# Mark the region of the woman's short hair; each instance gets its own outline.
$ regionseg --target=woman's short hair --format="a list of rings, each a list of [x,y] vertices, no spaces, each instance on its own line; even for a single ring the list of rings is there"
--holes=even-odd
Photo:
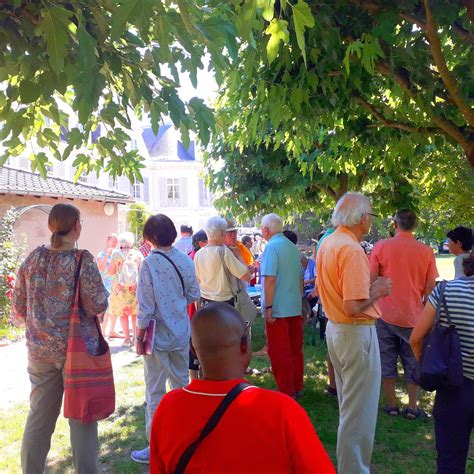
[[[215,238],[216,237],[220,237],[221,233],[226,231],[227,227],[227,221],[223,218],[219,216],[214,216],[209,219],[206,223],[204,229],[209,239]]]
[[[156,246],[166,247],[171,246],[177,237],[177,233],[175,225],[169,217],[163,214],[157,214],[148,218],[143,229],[143,237]]]
[[[284,236],[289,240],[296,245],[298,241],[298,237],[296,233],[294,231],[288,230],[284,230],[283,233]]]
[[[360,193],[354,192],[348,192],[339,199],[334,209],[332,217],[332,222],[334,226],[343,225],[349,227],[359,224],[364,214],[370,213],[372,210],[370,199],[366,196]]]
[[[54,248],[60,247],[62,242],[62,237],[63,237],[71,232],[74,226],[80,218],[80,211],[74,206],[70,204],[61,203],[54,205],[49,214],[48,221],[48,227],[52,233],[51,238],[51,247]]]
[[[120,233],[118,238],[119,244],[120,246],[125,243],[130,244],[130,246],[133,246],[135,241],[135,238],[132,232],[122,232],[124,233]]]
[[[459,226],[452,230],[447,233],[447,237],[454,242],[460,242],[462,250],[466,251],[470,251],[472,248],[472,244],[473,238],[472,233],[472,229],[464,226]]]
[[[246,235],[244,236],[243,236],[241,241],[243,242],[241,243],[245,245],[247,242],[251,242],[252,240],[252,238],[250,236]]]
[[[192,237],[192,243],[193,247],[196,251],[200,249],[199,243],[202,242],[207,242],[208,238],[204,230],[198,230]]]

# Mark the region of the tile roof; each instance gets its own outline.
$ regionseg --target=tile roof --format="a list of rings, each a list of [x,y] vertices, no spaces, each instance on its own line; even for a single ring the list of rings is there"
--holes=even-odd
[[[43,178],[39,175],[28,171],[15,169],[5,166],[0,167],[0,194],[32,195],[37,196],[60,197],[79,199],[125,203],[134,201],[131,195],[117,192],[112,190],[103,189],[81,183],[77,183],[54,177]]]

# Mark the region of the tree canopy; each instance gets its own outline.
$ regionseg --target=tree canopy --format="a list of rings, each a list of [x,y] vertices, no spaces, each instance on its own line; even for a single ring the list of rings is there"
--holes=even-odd
[[[285,2],[275,2],[272,16],[264,34],[239,51],[239,56],[226,71],[217,108],[217,135],[207,159],[211,188],[222,193],[221,205],[237,212],[255,213],[268,205],[290,212],[320,203],[322,208],[348,190],[364,190],[375,197],[382,212],[404,205],[414,206],[421,202],[423,191],[452,183],[464,203],[468,202],[472,179],[465,181],[467,188],[457,186],[458,179],[472,176],[467,168],[474,165],[473,100],[472,79],[474,59],[473,54],[472,2],[400,1],[341,1],[327,2],[313,1],[304,9],[305,55],[299,53],[301,39],[295,29],[295,19],[299,14]],[[222,156],[224,164],[216,168]],[[471,212],[469,204],[463,214]]]

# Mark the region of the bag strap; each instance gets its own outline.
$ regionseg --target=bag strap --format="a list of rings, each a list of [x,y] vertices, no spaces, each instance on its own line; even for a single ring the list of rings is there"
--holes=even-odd
[[[81,270],[84,251],[79,251],[77,255],[76,256],[76,268],[74,278],[74,295],[76,295],[78,289],[80,284],[80,274]]]
[[[241,392],[252,385],[242,382],[232,388],[227,394],[215,410],[204,427],[197,439],[189,445],[181,456],[175,469],[174,474],[184,474],[189,463],[202,441],[212,432],[219,422],[224,414],[231,404],[238,396]]]
[[[436,313],[434,321],[433,328],[439,324],[440,320],[440,312],[442,305],[443,307],[445,290],[447,285],[447,282],[448,281],[444,280],[440,283],[439,288],[439,296],[436,308]],[[450,320],[448,316],[448,323],[449,321]],[[446,304],[445,306],[444,304],[445,308],[446,310]]]
[[[450,313],[448,309],[446,299],[446,294],[444,290],[442,295],[440,295],[441,303],[444,308],[444,311],[449,325],[451,326],[455,326],[455,325],[452,321]],[[444,289],[446,288],[447,284],[447,282],[445,282]]]
[[[226,278],[234,298],[235,299],[240,291],[239,288],[235,292],[235,288],[233,282],[235,278],[233,275],[231,275],[229,270],[225,262],[225,257],[224,259],[225,251],[225,245],[219,249],[219,254]]]
[[[182,288],[183,294],[184,297],[185,295],[185,286],[183,277],[177,266],[170,257],[169,257],[163,253],[155,249],[152,253],[162,256],[164,258],[169,261],[174,268],[180,280]]]

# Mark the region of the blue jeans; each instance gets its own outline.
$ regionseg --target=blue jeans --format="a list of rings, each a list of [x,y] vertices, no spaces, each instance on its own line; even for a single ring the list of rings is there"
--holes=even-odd
[[[471,432],[474,426],[474,380],[464,378],[464,383],[462,387],[451,389],[442,389],[437,391],[435,401],[433,413],[435,422],[436,448],[438,453],[437,466],[437,474],[464,474],[465,472]]]

